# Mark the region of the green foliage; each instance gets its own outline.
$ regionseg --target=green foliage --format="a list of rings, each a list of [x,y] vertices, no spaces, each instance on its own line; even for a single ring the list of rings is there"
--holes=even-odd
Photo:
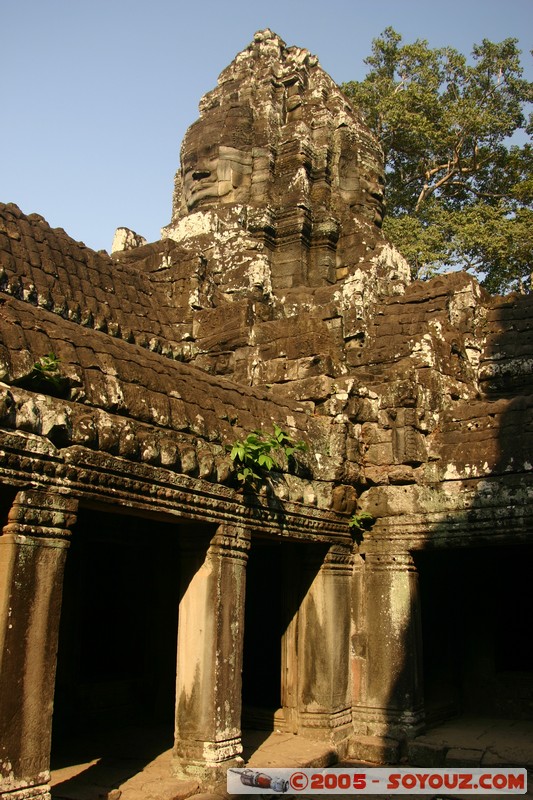
[[[373,523],[374,523],[375,519],[369,512],[363,511],[353,515],[349,521],[349,527],[360,533],[369,530]]]
[[[531,221],[533,193],[533,148],[524,139],[533,132],[533,121],[525,116],[525,106],[533,101],[533,84],[523,79],[516,39],[493,43],[487,40],[473,47],[471,60],[450,47],[431,49],[425,39],[404,45],[401,35],[389,27],[373,43],[371,56],[365,62],[370,68],[364,81],[345,84],[344,89],[383,144],[386,162],[388,215],[383,230],[406,256],[415,277],[428,277],[443,268],[457,267],[468,269],[482,277],[488,289],[531,291]],[[517,144],[516,133],[525,144]]]
[[[66,379],[62,374],[60,368],[60,359],[53,353],[41,357],[34,363],[30,377],[31,381],[38,387],[50,387],[57,391],[62,391],[65,385]]]
[[[282,454],[288,461],[296,451],[302,451],[307,449],[307,445],[302,441],[296,441],[274,423],[272,435],[257,430],[249,434],[245,439],[236,441],[231,447],[230,456],[235,465],[239,468],[237,475],[238,480],[249,485],[253,485],[262,481],[266,472],[281,468],[277,459]]]

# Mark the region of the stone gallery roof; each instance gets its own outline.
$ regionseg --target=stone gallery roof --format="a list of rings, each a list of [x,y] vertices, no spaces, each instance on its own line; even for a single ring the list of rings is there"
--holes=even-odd
[[[0,231],[2,274],[0,309],[0,353],[3,388],[2,423],[8,427],[45,437],[59,448],[77,445],[216,482],[227,482],[231,472],[226,446],[262,424],[271,429],[272,420],[291,428],[298,438],[308,439],[314,422],[294,404],[283,403],[268,397],[264,390],[239,385],[206,373],[173,358],[170,315],[155,312],[165,304],[164,295],[152,287],[145,273],[115,264],[108,256],[95,253],[69,238],[63,231],[52,230],[39,215],[24,216],[14,205],[0,206]],[[34,383],[36,362],[50,354],[58,357],[63,384],[60,388]],[[315,505],[322,494],[320,477],[314,489],[293,477],[292,495],[301,499],[305,490]],[[322,420],[314,421],[315,439],[327,440],[327,431],[319,432]],[[157,337],[150,336],[152,318]]]
[[[150,274],[113,260],[105,253],[97,253],[70,238],[62,229],[51,229],[44,219],[36,214],[25,215],[13,204],[2,205],[0,238],[2,254],[1,290],[80,325],[151,349],[171,351],[177,310],[166,294],[158,291],[157,281],[151,280]],[[168,242],[168,250],[178,249]]]
[[[264,392],[228,384],[222,379],[212,377],[172,359],[172,312],[165,313],[165,295],[151,286],[145,274],[115,264],[108,256],[95,253],[71,239],[62,231],[53,230],[36,214],[26,218],[15,206],[0,206],[2,253],[2,289],[4,296],[1,307],[2,353],[3,376],[16,384],[29,379],[36,360],[52,352],[58,357],[68,384],[69,399],[174,430],[190,429],[200,411],[207,420],[201,428],[219,436],[229,425],[226,418],[239,413],[246,415],[245,425],[262,415],[255,408],[256,403],[265,403]],[[207,419],[218,399],[222,404],[215,419]]]

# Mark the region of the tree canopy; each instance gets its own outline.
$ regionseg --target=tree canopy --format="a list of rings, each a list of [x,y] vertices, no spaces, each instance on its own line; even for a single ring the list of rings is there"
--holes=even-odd
[[[372,53],[365,61],[369,69],[364,81],[344,83],[343,90],[362,113],[384,148],[387,178],[387,213],[383,229],[409,261],[414,277],[428,277],[441,269],[462,268],[476,273],[491,292],[533,291],[533,150],[531,142],[533,117],[526,118],[527,105],[533,101],[533,83],[524,79],[516,38],[496,43],[485,40],[474,46],[470,59],[450,47],[432,49],[424,39],[405,45],[400,34],[389,26],[372,44]]]

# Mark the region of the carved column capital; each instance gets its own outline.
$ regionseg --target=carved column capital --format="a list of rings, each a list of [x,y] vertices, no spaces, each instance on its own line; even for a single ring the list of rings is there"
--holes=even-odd
[[[366,552],[365,559],[367,569],[377,572],[382,571],[416,572],[416,567],[412,556],[410,552],[406,550],[405,551],[388,553],[380,552]]]
[[[322,569],[330,571],[351,573],[353,568],[353,563],[354,559],[351,546],[339,544],[334,544],[329,549],[324,559]]]
[[[7,524],[3,527],[3,534],[46,539],[68,539],[77,516],[78,501],[70,497],[58,493],[31,489],[27,489],[18,492],[9,511]]]
[[[251,532],[243,526],[222,523],[218,528],[215,534],[211,539],[208,554],[213,555],[240,560],[246,563],[251,544]]]

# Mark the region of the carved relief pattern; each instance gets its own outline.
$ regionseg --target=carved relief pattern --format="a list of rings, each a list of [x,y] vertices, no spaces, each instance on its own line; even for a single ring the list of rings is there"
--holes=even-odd
[[[251,535],[250,531],[242,527],[225,524],[221,524],[215,535],[211,540],[208,553],[212,555],[217,555],[226,558],[236,559],[246,563],[251,545]]]
[[[55,538],[64,539],[70,536],[70,529],[75,522],[78,504],[77,500],[56,493],[32,490],[23,490],[17,494],[8,515],[8,521],[3,530],[3,534],[11,534],[41,538]]]

